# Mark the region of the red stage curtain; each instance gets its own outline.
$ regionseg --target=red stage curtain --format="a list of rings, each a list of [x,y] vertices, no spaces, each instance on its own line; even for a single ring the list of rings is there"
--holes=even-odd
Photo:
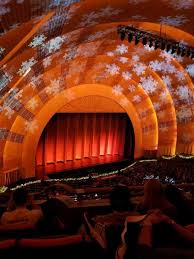
[[[125,114],[75,114],[70,114],[63,113],[59,114],[56,114],[49,122],[43,132],[38,145],[36,157],[36,165],[44,165],[48,163],[64,162],[71,160],[110,155],[117,155],[124,156],[125,134],[126,133],[127,117]]]

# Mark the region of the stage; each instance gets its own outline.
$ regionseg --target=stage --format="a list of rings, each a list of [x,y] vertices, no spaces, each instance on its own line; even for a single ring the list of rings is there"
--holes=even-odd
[[[95,157],[91,158],[85,158],[80,160],[68,161],[65,164],[64,162],[50,163],[45,165],[41,165],[36,167],[36,176],[38,179],[42,179],[44,175],[50,177],[48,178],[66,177],[72,175],[76,177],[81,175],[82,176],[87,175],[91,172],[92,173],[96,172],[109,171],[117,170],[123,168],[131,163],[133,161],[130,159],[124,158],[123,156],[113,155],[115,156],[110,155],[106,155],[106,156]]]

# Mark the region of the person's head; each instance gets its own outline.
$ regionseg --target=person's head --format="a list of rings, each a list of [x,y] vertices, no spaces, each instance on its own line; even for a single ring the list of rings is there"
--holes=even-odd
[[[164,190],[162,185],[159,180],[155,179],[151,179],[145,183],[144,186],[144,204],[149,207],[149,209],[159,208],[160,206],[160,201],[162,201],[165,197]]]
[[[128,186],[123,185],[119,185],[115,187],[114,187],[110,195],[110,200],[111,208],[115,211],[120,211],[120,212],[124,211],[128,211],[132,206],[130,199],[130,193],[127,187]]]
[[[27,203],[28,198],[28,194],[27,190],[26,190],[22,188],[18,188],[20,189],[16,189],[13,193],[12,197],[13,201],[14,202],[16,207],[23,206],[25,206]]]

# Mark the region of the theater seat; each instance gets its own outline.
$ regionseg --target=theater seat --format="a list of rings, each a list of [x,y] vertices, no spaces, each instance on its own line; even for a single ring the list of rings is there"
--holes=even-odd
[[[26,237],[30,237],[34,236],[38,234],[34,225],[30,224],[22,223],[16,223],[18,224],[1,225],[0,226],[0,237],[7,238],[15,238],[15,237],[19,238]]]
[[[7,240],[1,240],[0,243],[0,258],[2,259],[7,258],[5,259],[10,258],[12,257],[13,259],[14,257],[16,258],[15,248],[16,244],[16,240],[14,239],[9,239]]]

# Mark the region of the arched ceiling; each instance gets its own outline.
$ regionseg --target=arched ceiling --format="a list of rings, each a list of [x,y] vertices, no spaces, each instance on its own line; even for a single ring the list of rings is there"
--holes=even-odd
[[[140,43],[136,45],[120,40],[117,34],[117,28],[119,24],[131,25],[189,45],[194,47],[194,0],[185,1],[179,0],[111,0],[87,0],[83,1],[69,0],[37,1],[21,0],[0,0],[0,130],[0,169],[3,165],[4,151],[7,142],[21,146],[27,134],[35,133],[38,126],[35,122],[36,115],[41,111],[45,104],[56,95],[68,89],[69,102],[77,97],[72,95],[70,88],[84,84],[101,84],[111,87],[113,95],[118,96],[118,103],[123,107],[132,104],[141,122],[141,128],[143,136],[142,143],[144,149],[149,148],[150,139],[158,140],[158,144],[152,148],[158,150],[158,154],[165,154],[172,155],[176,153],[183,153],[194,154],[194,61],[187,57],[183,57],[145,46]],[[23,126],[17,127],[18,118],[23,119]]]

